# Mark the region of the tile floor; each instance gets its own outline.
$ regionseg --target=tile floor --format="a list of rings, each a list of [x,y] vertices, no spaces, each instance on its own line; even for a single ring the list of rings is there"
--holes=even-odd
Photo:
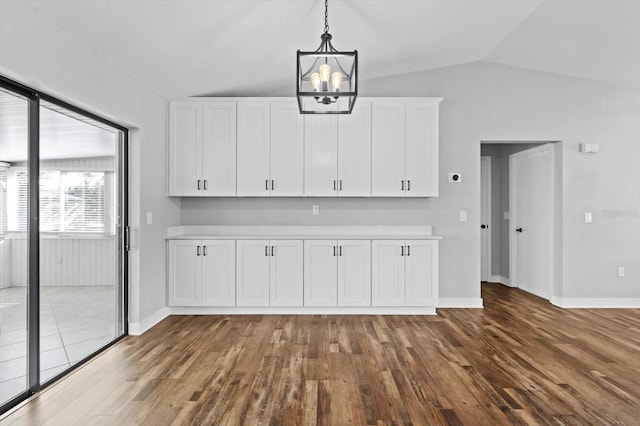
[[[41,289],[41,333],[40,344],[41,382],[45,382],[49,379],[108,343],[121,333],[117,330],[116,311],[116,286],[69,286],[67,287],[45,287]],[[26,389],[26,362],[27,344],[26,321],[26,287],[12,287],[0,290],[0,405]]]

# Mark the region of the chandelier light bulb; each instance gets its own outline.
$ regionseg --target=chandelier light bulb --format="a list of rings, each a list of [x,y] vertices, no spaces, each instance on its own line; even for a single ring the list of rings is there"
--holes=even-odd
[[[328,82],[331,72],[330,66],[326,64],[322,64],[319,68],[320,77],[323,83],[324,82]]]
[[[310,78],[312,87],[314,91],[318,91],[320,90],[321,80],[320,74],[318,72],[314,72],[316,73],[311,74]]]
[[[331,79],[334,92],[335,91],[339,91],[340,89],[342,78],[342,74],[339,72],[333,72],[335,73],[331,74]]]

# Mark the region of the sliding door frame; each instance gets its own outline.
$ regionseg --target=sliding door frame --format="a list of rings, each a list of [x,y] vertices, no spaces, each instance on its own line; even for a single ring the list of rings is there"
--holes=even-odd
[[[27,314],[27,390],[0,406],[0,415],[19,404],[43,388],[53,383],[90,360],[128,335],[128,263],[129,241],[128,212],[128,143],[129,129],[123,126],[42,92],[0,75],[0,87],[27,98],[28,102],[28,160],[28,249]],[[95,121],[114,128],[120,132],[118,148],[118,160],[119,220],[117,225],[119,278],[121,284],[118,289],[118,298],[121,302],[118,307],[118,312],[122,333],[109,343],[44,383],[40,383],[40,286],[39,254],[40,243],[39,220],[40,126],[40,104],[41,100],[69,110]]]

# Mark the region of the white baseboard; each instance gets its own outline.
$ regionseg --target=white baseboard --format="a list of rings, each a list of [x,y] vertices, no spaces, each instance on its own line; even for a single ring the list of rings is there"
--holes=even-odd
[[[507,286],[512,287],[511,283],[509,278],[499,275],[492,275],[488,278],[490,282],[499,283]]]
[[[135,322],[129,323],[128,335],[140,335],[142,334],[167,317],[172,313],[169,307],[163,307],[147,317],[143,320],[139,322]]]
[[[440,298],[438,308],[483,308],[483,298]]]
[[[170,311],[172,315],[284,315],[288,314],[293,315],[436,315],[436,311],[434,307],[171,307]]]
[[[563,298],[555,296],[552,296],[551,303],[556,306],[563,308],[636,308],[640,308],[640,298]]]

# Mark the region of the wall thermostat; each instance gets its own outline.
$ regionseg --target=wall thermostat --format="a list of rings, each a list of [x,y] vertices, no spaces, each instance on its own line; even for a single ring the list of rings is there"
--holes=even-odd
[[[449,173],[448,179],[450,183],[460,183],[461,181],[461,174],[459,173],[455,173],[455,172],[453,173]]]

